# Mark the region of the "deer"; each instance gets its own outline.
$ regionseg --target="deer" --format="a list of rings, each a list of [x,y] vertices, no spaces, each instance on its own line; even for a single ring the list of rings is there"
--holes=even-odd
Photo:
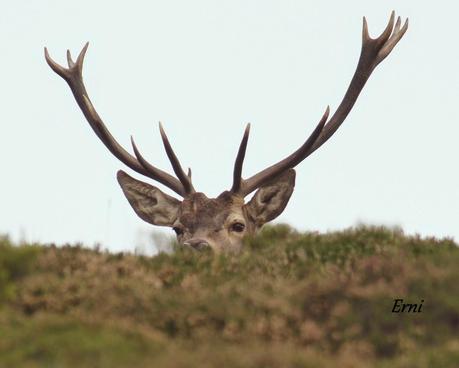
[[[401,17],[395,21],[395,12],[392,11],[389,22],[378,38],[370,38],[366,17],[363,17],[361,52],[355,72],[341,102],[329,120],[330,109],[328,105],[316,127],[300,147],[290,155],[246,179],[242,179],[242,171],[251,125],[247,124],[234,162],[232,187],[214,198],[208,198],[204,193],[196,191],[192,182],[191,170],[184,171],[160,122],[159,129],[163,145],[176,177],[150,164],[140,152],[131,136],[133,155],[120,145],[111,134],[92,104],[85,87],[82,76],[83,62],[89,43],[86,43],[75,61],[67,49],[67,67],[63,67],[51,58],[46,47],[44,48],[45,58],[51,69],[66,81],[76,101],[93,131],[113,155],[132,170],[165,186],[182,198],[181,200],[167,194],[155,186],[134,178],[120,169],[117,173],[117,179],[126,198],[137,215],[143,220],[152,225],[170,227],[175,231],[178,244],[188,249],[239,252],[243,247],[243,237],[255,234],[262,226],[278,217],[285,209],[293,192],[295,184],[295,167],[325,143],[337,130],[345,120],[374,69],[389,55],[408,29],[408,18],[401,27]],[[246,204],[245,197],[257,190]]]

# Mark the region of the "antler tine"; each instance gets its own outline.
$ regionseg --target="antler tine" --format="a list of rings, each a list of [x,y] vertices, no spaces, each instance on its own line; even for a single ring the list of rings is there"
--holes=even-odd
[[[50,56],[48,51],[46,47],[44,47],[45,59],[47,63],[56,74],[57,74],[67,81],[68,76],[67,74],[67,70],[63,67],[55,62]]]
[[[149,174],[150,174],[149,177],[155,176],[155,180],[162,183],[167,186],[169,186],[168,185],[164,183],[164,179],[156,174],[156,170],[158,170],[158,169],[149,163],[141,154],[136,145],[132,136],[131,137],[131,144],[135,155],[138,161]],[[174,191],[183,197],[187,197],[185,196],[190,193],[188,193],[183,186],[176,188],[178,190],[174,190]]]
[[[399,16],[397,22],[397,23],[394,29],[394,32],[385,45],[381,50],[379,55],[380,57],[380,62],[385,58],[386,58],[403,36],[407,30],[409,25],[409,21],[407,18],[402,28],[400,30],[401,21]]]
[[[172,165],[174,171],[176,175],[184,187],[185,193],[189,194],[195,192],[190,177],[184,172],[178,159],[174,152],[165,132],[162,126],[161,122],[159,122],[159,127],[161,136],[166,153]]]
[[[68,66],[71,68],[72,67],[75,65],[74,61],[72,59],[71,54],[69,48],[66,53]]]
[[[395,12],[392,12],[390,19],[385,29],[378,38],[372,39],[369,35],[367,22],[365,17],[363,18],[362,37],[362,48],[358,64],[354,75],[341,103],[329,121],[325,124],[328,117],[328,108],[321,121],[311,136],[303,146],[285,159],[253,176],[247,180],[243,180],[239,192],[244,195],[248,194],[284,171],[295,166],[326,142],[336,131],[342,124],[354,105],[359,95],[372,72],[381,61],[385,59],[404,35],[408,27],[408,18],[402,28],[400,28],[401,21],[399,16],[394,28]]]
[[[67,52],[67,60],[69,67],[65,68],[54,61],[50,56],[46,47],[44,50],[46,60],[51,69],[63,78],[68,84],[76,100],[86,119],[95,133],[112,154],[129,167],[137,172],[161,183],[168,187],[181,196],[185,196],[187,192],[180,181],[169,174],[151,165],[143,165],[120,145],[111,134],[96,111],[90,100],[85,87],[82,76],[82,71],[84,59],[89,43],[86,43],[75,62],[71,58],[70,52]]]
[[[243,163],[245,156],[248,140],[250,132],[250,123],[248,123],[244,132],[244,134],[238,150],[237,156],[235,161],[233,175],[233,184],[230,192],[236,193],[240,190],[242,182],[242,171]]]
[[[391,35],[393,31],[394,25],[395,15],[395,11],[392,11],[390,17],[389,21],[386,27],[379,37],[378,36],[377,40],[379,44],[383,44],[388,40]]]
[[[254,190],[276,177],[287,170],[294,167],[303,160],[311,147],[318,138],[323,129],[328,118],[330,109],[327,105],[326,110],[318,124],[312,133],[299,149],[284,159],[277,163],[263,170],[257,174],[245,180],[241,180],[239,192],[241,195],[246,196]]]

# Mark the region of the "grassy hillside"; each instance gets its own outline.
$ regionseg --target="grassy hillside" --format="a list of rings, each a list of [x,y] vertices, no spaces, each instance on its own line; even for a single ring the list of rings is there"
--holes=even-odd
[[[286,226],[266,227],[259,236],[247,240],[245,252],[238,255],[219,255],[179,250],[171,255],[163,254],[153,257],[106,253],[72,246],[13,245],[6,237],[0,240],[0,367],[281,367],[459,367],[459,248],[451,241],[404,236],[400,230],[371,227],[362,227],[328,234],[298,233]],[[422,313],[391,313],[395,298],[403,298],[408,304],[423,301]]]

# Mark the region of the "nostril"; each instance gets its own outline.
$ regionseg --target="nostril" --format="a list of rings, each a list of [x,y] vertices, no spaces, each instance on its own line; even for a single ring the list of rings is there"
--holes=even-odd
[[[190,239],[183,243],[183,245],[188,246],[194,249],[198,250],[202,250],[209,247],[209,243],[206,241],[202,239]]]
[[[209,247],[209,244],[208,243],[204,241],[205,242],[201,242],[197,245],[196,249],[202,250]]]

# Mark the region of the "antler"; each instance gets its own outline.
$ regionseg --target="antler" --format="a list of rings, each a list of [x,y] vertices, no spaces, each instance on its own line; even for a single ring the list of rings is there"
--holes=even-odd
[[[182,168],[178,159],[175,154],[160,123],[160,132],[165,149],[174,171],[178,179],[148,163],[139,152],[132,138],[131,141],[134,151],[135,157],[125,150],[115,139],[111,134],[96,111],[88,96],[82,77],[83,62],[89,43],[86,43],[75,62],[73,61],[69,50],[67,50],[67,56],[68,68],[65,68],[55,62],[49,55],[47,48],[45,46],[45,58],[51,69],[63,78],[68,84],[79,106],[91,127],[102,142],[110,151],[115,156],[121,161],[135,171],[161,183],[183,197],[195,192],[191,180],[191,175],[186,175]]]
[[[384,31],[378,38],[372,39],[368,33],[367,20],[363,17],[362,48],[358,64],[355,73],[341,103],[329,121],[327,122],[329,111],[328,107],[318,125],[310,136],[300,148],[288,157],[245,180],[241,178],[242,167],[249,133],[249,129],[246,130],[240,146],[234,168],[232,192],[245,196],[290,168],[294,167],[302,161],[323,144],[333,135],[343,122],[351,110],[364,86],[373,71],[380,62],[386,58],[405,33],[408,27],[408,18],[401,29],[401,19],[398,17],[394,28],[395,13],[392,11],[390,19]]]

